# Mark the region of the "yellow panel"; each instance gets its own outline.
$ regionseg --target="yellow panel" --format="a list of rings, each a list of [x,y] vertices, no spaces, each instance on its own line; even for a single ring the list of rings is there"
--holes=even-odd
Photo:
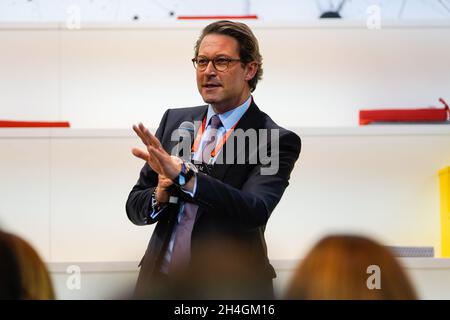
[[[440,187],[440,194],[441,222],[441,241],[442,249],[441,253],[442,257],[450,257],[450,167],[446,167],[439,171]]]

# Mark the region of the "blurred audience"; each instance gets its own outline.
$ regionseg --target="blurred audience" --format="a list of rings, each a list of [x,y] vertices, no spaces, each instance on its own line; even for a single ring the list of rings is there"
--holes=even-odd
[[[300,264],[295,272],[287,291],[285,299],[311,299],[315,300],[330,299],[398,300],[409,299],[417,299],[416,294],[411,283],[402,268],[389,250],[377,242],[365,237],[346,235],[332,235],[324,238],[315,245]]]
[[[51,280],[45,264],[30,244],[18,236],[0,231],[0,299],[6,299],[15,300],[19,299],[36,300],[46,300],[55,298],[54,292]]]

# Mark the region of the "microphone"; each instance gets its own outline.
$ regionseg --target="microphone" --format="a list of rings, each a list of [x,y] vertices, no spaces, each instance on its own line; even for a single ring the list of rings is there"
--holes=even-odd
[[[176,146],[175,155],[180,157],[186,161],[191,161],[191,147],[193,143],[195,127],[193,123],[189,121],[185,121],[180,124],[178,129],[173,132],[171,137],[172,141],[178,141]],[[177,204],[180,198],[176,196],[170,196],[169,203]],[[171,188],[172,192],[176,191],[176,187],[175,189],[172,185]]]
[[[194,135],[195,127],[193,123],[189,121],[185,121],[180,124],[178,131],[178,139],[177,150],[176,155],[181,157],[184,161],[191,161],[191,149],[194,139]]]
[[[194,123],[193,123],[189,121],[185,121],[179,126],[179,130],[182,132],[186,132],[185,133],[189,134],[191,141],[192,141],[194,137],[194,133],[195,129]]]
[[[189,134],[191,141],[194,140],[194,134],[195,128],[193,123],[189,121],[183,121],[185,122],[181,123],[179,128],[177,129],[181,131],[181,132],[185,132]]]

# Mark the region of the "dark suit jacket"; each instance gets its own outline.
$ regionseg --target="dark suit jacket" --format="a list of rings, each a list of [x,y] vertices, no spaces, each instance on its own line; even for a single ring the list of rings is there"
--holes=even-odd
[[[223,263],[211,263],[233,251],[221,250],[229,244],[239,248],[240,254],[236,253],[236,258],[242,269],[251,270],[251,274],[260,279],[272,282],[272,278],[276,277],[273,267],[269,263],[264,235],[266,224],[272,212],[283,195],[301,148],[301,140],[296,134],[279,126],[252,101],[249,108],[239,121],[235,129],[279,129],[279,171],[273,175],[261,175],[260,170],[263,166],[259,158],[256,164],[248,162],[248,156],[252,150],[246,150],[246,164],[215,164],[210,175],[199,173],[197,177],[197,187],[194,199],[188,200],[200,205],[192,233],[191,248],[191,265],[205,266],[201,253],[205,244],[221,243],[218,250],[210,250],[211,255],[208,265],[213,267],[207,271],[215,273],[214,267],[223,268]],[[137,287],[143,288],[150,285],[152,277],[159,268],[177,218],[178,205],[170,205],[153,220],[148,216],[151,211],[151,195],[158,182],[158,176],[146,163],[140,173],[139,180],[130,192],[126,205],[127,216],[136,226],[157,223],[142,261]],[[156,134],[166,151],[170,153],[177,141],[171,141],[171,134],[185,121],[200,121],[206,116],[208,106],[204,106],[166,110]],[[233,135],[228,139],[223,151],[225,160],[227,147]],[[233,260],[232,254],[227,256],[227,261]],[[235,159],[239,152],[235,152]]]

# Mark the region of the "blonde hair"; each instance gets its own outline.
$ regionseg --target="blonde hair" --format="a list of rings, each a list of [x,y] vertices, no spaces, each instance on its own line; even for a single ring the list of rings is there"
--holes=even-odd
[[[324,238],[313,247],[302,263],[298,266],[286,295],[286,299],[353,299],[376,300],[393,300],[416,299],[416,294],[407,276],[389,250],[373,240],[364,237],[345,235],[333,235]],[[378,266],[380,270],[380,288],[369,289],[367,282],[371,274],[368,270],[368,266]]]
[[[38,254],[29,243],[19,237],[12,234],[2,232],[0,235],[0,241],[4,242],[9,251],[13,255],[9,255],[14,261],[8,263],[15,265],[17,270],[14,270],[17,275],[19,294],[17,298],[29,300],[46,300],[55,299],[55,296],[51,280],[47,269],[44,263]]]

